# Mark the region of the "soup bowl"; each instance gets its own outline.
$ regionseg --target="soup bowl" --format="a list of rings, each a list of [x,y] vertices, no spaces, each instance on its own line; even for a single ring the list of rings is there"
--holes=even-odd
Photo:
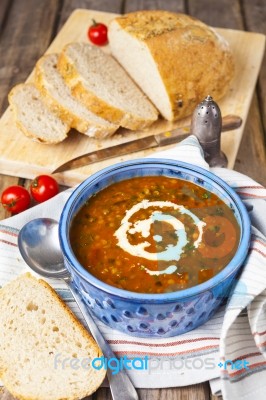
[[[212,173],[196,166],[181,162],[165,159],[152,159],[134,160],[120,163],[106,168],[92,175],[75,189],[64,206],[59,223],[59,237],[66,267],[70,273],[75,286],[80,293],[86,305],[98,319],[113,328],[133,336],[144,337],[167,337],[179,335],[195,328],[209,320],[221,304],[226,301],[231,290],[236,281],[248,251],[250,238],[250,221],[246,209],[238,195],[222,180]],[[72,249],[70,239],[70,229],[74,217],[87,200],[103,189],[116,182],[143,176],[164,176],[192,182],[210,192],[215,194],[226,204],[230,207],[234,214],[240,229],[240,238],[238,247],[232,259],[219,273],[208,280],[195,286],[185,289],[167,293],[153,294],[138,293],[118,288],[105,283],[94,276],[80,264]]]

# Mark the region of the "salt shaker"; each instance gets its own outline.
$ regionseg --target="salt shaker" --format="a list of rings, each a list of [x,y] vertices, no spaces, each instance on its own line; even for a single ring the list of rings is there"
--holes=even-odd
[[[225,155],[221,150],[221,140],[222,120],[220,108],[209,94],[195,109],[192,117],[191,126],[191,133],[195,135],[198,139],[204,152],[204,156],[210,167],[226,167],[228,163],[227,157]]]

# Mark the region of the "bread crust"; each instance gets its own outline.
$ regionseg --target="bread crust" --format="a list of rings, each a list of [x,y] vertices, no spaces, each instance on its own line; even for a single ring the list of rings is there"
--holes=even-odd
[[[0,298],[4,296],[9,293],[9,288],[14,282],[19,280],[19,282],[23,284],[23,281],[31,280],[34,285],[37,284],[43,287],[53,299],[53,302],[57,304],[69,318],[71,323],[71,326],[75,326],[77,330],[81,335],[89,344],[90,348],[92,348],[95,353],[95,357],[100,357],[103,355],[101,350],[96,343],[89,333],[72,312],[49,284],[42,279],[37,279],[28,272],[20,276],[14,281],[12,281],[0,289]],[[5,379],[5,373],[8,369],[1,365],[3,364],[0,357],[0,363],[1,367],[0,372],[0,378],[3,382],[8,391],[15,397],[20,400],[38,400],[40,397],[26,397],[17,392],[12,385],[10,381]],[[89,391],[84,388],[84,391],[77,396],[67,396],[64,398],[60,398],[60,400],[78,400],[95,392],[104,380],[106,374],[104,370],[97,371],[100,375],[100,379],[97,379],[97,384]],[[40,398],[43,400],[43,397]]]
[[[83,80],[76,67],[67,56],[66,51],[67,45],[60,54],[57,67],[67,84],[71,89],[72,94],[90,110],[100,117],[131,130],[136,130],[145,128],[152,124],[156,120],[144,119],[138,117],[113,106],[102,99],[86,87]]]
[[[36,142],[47,145],[61,143],[67,136],[67,134],[66,134],[64,139],[56,140],[52,140],[46,141],[38,137],[37,137],[35,133],[28,130],[24,127],[24,125],[17,120],[15,122],[18,129],[27,137],[31,139]]]
[[[35,76],[35,85],[40,91],[49,106],[56,115],[63,121],[73,128],[84,134],[88,134],[88,132],[91,128],[92,135],[88,135],[97,138],[105,138],[111,136],[119,127],[119,125],[111,124],[101,125],[94,121],[90,122],[81,118],[69,109],[67,109],[54,98],[49,92],[46,88],[45,82],[45,78],[42,70],[42,66],[46,58],[51,56],[47,55],[40,58],[36,65]]]
[[[170,101],[171,107],[170,116],[163,115],[166,119],[175,120],[180,119],[192,113],[197,104],[210,94],[217,100],[224,96],[234,75],[234,65],[233,56],[226,41],[217,34],[214,30],[198,20],[189,16],[160,10],[150,10],[130,13],[117,18],[110,24],[117,24],[119,28],[126,32],[137,40],[143,43],[152,56],[164,85]],[[112,49],[112,38],[110,34],[110,41]],[[159,105],[155,104],[160,109]]]
[[[15,118],[15,123],[18,128],[24,135],[33,140],[39,143],[46,144],[56,144],[62,142],[66,137],[67,139],[67,133],[68,133],[70,129],[70,125],[67,123],[65,123],[65,130],[60,138],[56,139],[53,139],[45,140],[41,138],[36,135],[36,132],[33,132],[27,129],[19,119],[18,114],[18,109],[16,103],[13,99],[13,98],[16,94],[16,92],[20,90],[23,86],[28,85],[34,86],[32,84],[26,83],[27,84],[22,83],[18,84],[12,88],[8,95],[8,100]],[[49,108],[48,104],[46,108]],[[65,121],[60,120],[63,122]]]

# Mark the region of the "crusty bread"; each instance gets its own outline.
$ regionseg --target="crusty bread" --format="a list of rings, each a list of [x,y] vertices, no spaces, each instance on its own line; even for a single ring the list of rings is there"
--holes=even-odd
[[[27,273],[19,277],[3,287],[0,291],[0,377],[8,391],[18,399],[29,400],[63,400],[80,399],[94,392],[101,384],[105,376],[105,369],[97,370],[88,365],[82,364],[82,360],[91,359],[103,356],[100,350],[90,335],[49,285],[44,280],[38,280]],[[70,363],[74,361],[72,368]]]
[[[0,399],[3,400],[16,400],[7,390],[6,388],[2,387],[0,387]]]
[[[198,20],[186,15],[158,10],[149,10],[130,13],[114,19],[109,25],[108,36],[111,49],[113,55],[142,89],[164,117],[168,120],[177,120],[191,114],[197,105],[201,101],[209,94],[216,100],[221,98],[227,91],[234,72],[234,66],[231,52],[226,41],[217,34],[214,30]]]
[[[101,117],[129,129],[142,129],[148,126],[157,119],[158,113],[156,109],[118,63],[109,55],[105,53],[100,49],[85,43],[71,43],[64,48],[59,57],[58,64],[58,69],[71,89],[73,95],[77,97],[87,108]]]
[[[58,60],[58,54],[50,54],[41,58],[37,63],[35,73],[35,84],[49,104],[52,109],[58,116],[62,120],[80,132],[95,138],[102,139],[110,136],[117,130],[119,126],[109,122],[91,112],[74,97],[56,67]]]
[[[15,116],[16,123],[20,130],[27,136],[39,142],[47,144],[62,142],[67,136],[67,134],[70,129],[70,125],[64,122],[53,113],[43,99],[38,89],[33,84],[27,83],[29,84],[20,84],[14,87],[9,94],[8,99]]]

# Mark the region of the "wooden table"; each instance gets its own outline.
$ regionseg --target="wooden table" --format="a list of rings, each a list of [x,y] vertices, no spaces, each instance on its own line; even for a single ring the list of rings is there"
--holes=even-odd
[[[1,115],[7,107],[7,95],[12,86],[26,79],[38,59],[45,51],[63,24],[75,8],[84,8],[117,13],[123,13],[143,9],[166,9],[171,11],[187,13],[198,18],[212,26],[257,32],[266,34],[266,5],[265,0],[222,0],[216,1],[208,0],[89,0],[1,0],[0,11],[0,111]],[[266,186],[266,165],[265,142],[266,114],[266,58],[264,58],[261,70],[235,166],[235,170],[246,174]],[[208,383],[187,387],[171,389],[151,390],[142,389],[138,390],[140,398],[144,400],[212,399]],[[27,186],[29,182],[24,179],[0,174],[0,192],[9,185],[20,184]],[[87,400],[112,399],[109,390],[102,388]],[[0,218],[2,219],[8,216],[1,206],[0,211]],[[0,394],[0,400],[11,399],[7,394]]]

